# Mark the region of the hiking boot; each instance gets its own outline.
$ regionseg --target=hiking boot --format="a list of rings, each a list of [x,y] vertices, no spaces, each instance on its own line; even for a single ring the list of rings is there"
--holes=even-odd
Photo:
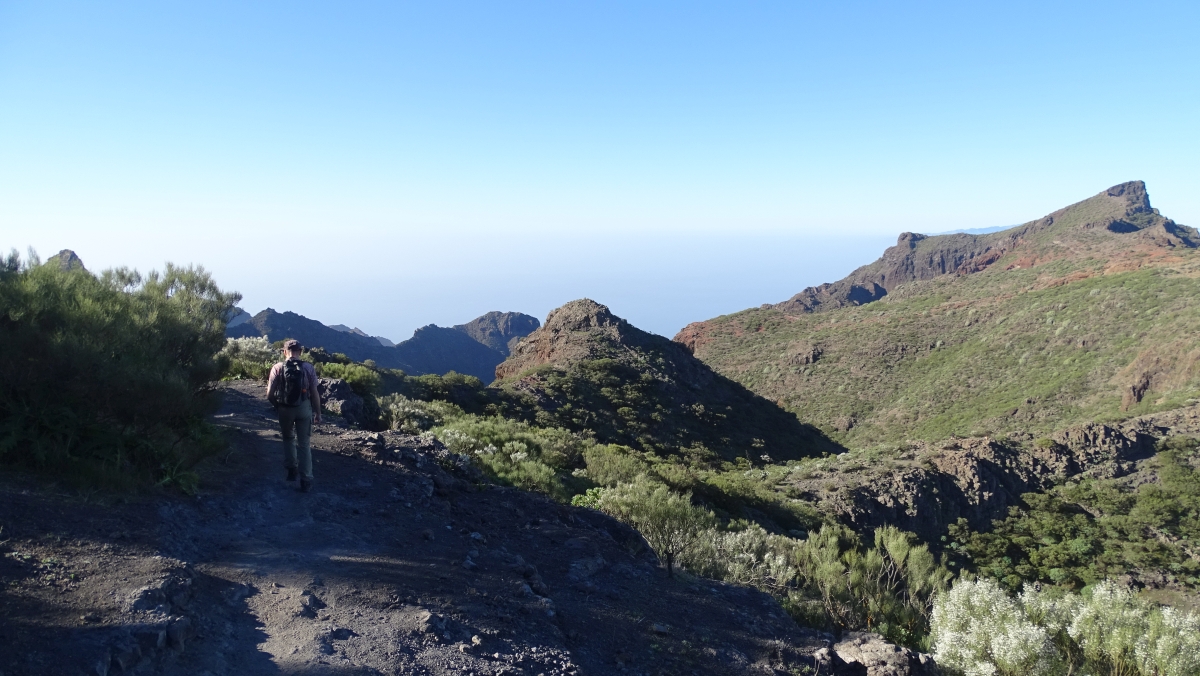
[[[287,468],[287,481],[291,482],[292,481],[296,481],[298,477],[298,472],[296,468]]]
[[[300,483],[300,492],[306,493],[310,491],[312,487],[313,482],[310,480],[301,478]]]

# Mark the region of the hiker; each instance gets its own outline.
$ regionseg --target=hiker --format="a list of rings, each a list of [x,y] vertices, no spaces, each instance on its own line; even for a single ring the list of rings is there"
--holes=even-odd
[[[288,481],[300,480],[300,490],[307,493],[313,484],[311,442],[312,424],[321,422],[321,407],[318,389],[318,380],[313,364],[299,360],[303,349],[297,340],[287,340],[283,348],[285,361],[277,363],[271,369],[267,385],[268,399],[275,408],[279,416],[284,448],[284,462]]]

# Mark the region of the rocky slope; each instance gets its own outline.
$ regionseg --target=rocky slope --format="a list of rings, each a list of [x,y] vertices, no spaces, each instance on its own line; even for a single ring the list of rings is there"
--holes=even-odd
[[[1200,329],[1200,256],[1197,231],[1167,219],[1152,208],[1142,182],[1125,183],[1023,226],[987,235],[950,235],[930,237],[908,233],[880,259],[836,283],[806,290],[784,303],[688,325],[675,339],[720,373],[802,415],[844,444],[859,447],[917,439],[934,441],[954,435],[1002,437],[1014,431],[1044,435],[1095,420],[1119,419],[1179,407],[1200,396],[1200,351],[1194,337]]]
[[[278,312],[269,308],[248,319],[239,318],[226,329],[229,337],[254,336],[267,336],[272,342],[294,337],[307,347],[323,347],[326,351],[342,353],[357,361],[373,360],[380,367],[401,369],[412,375],[441,374],[453,371],[478,377],[485,383],[493,381],[495,367],[507,356],[507,345],[536,328],[537,320],[515,313],[489,313],[467,324],[452,328],[430,325],[417,329],[411,338],[393,346],[386,345],[377,337],[368,336],[364,332],[331,327],[292,312]],[[493,348],[492,343],[500,344],[504,349]]]
[[[510,357],[496,368],[497,382],[492,386],[523,398],[534,411],[538,424],[594,433],[600,441],[671,454],[683,453],[699,462],[717,458],[732,459],[740,456],[754,463],[803,457],[839,449],[822,435],[766,399],[757,396],[709,368],[676,343],[638,329],[594,301],[583,298],[550,312],[543,326],[517,343]]]
[[[231,453],[207,467],[195,498],[166,492],[125,500],[51,490],[15,475],[0,476],[0,579],[4,613],[0,614],[0,670],[7,674],[327,674],[746,674],[857,673],[925,673],[919,656],[858,635],[836,647],[827,636],[799,629],[770,596],[745,588],[701,580],[668,580],[636,533],[597,512],[559,505],[541,496],[482,483],[442,448],[402,434],[376,434],[323,425],[314,436],[316,489],[304,495],[282,479],[277,434],[258,383],[231,383],[217,420],[232,438]]]
[[[1072,478],[1115,478],[1133,475],[1155,454],[1157,441],[1171,436],[1200,436],[1200,405],[1144,416],[1111,425],[1094,423],[1064,429],[1034,445],[1029,437],[998,439],[987,437],[955,438],[934,442],[912,442],[894,454],[870,454],[850,453],[795,468],[780,485],[789,495],[802,499],[864,534],[888,523],[915,533],[928,542],[937,542],[949,526],[964,518],[975,530],[986,530],[994,519],[1002,518],[1011,507],[1022,505],[1022,494],[1041,491]]]

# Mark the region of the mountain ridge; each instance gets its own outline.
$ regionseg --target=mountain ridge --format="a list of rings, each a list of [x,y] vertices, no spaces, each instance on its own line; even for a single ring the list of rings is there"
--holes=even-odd
[[[227,328],[226,335],[231,338],[265,336],[272,342],[288,338],[299,340],[306,347],[320,347],[329,352],[338,352],[358,361],[371,360],[381,367],[401,369],[412,375],[435,374],[441,375],[453,371],[477,377],[486,384],[494,379],[496,366],[505,359],[507,353],[493,348],[463,329],[442,327],[432,324],[418,328],[410,338],[392,346],[384,345],[377,337],[367,336],[365,332],[332,327],[290,311],[280,312],[268,308],[247,319],[239,315]],[[522,327],[537,323],[537,319],[518,313],[489,313],[464,326],[493,327],[487,336],[510,341],[519,340]]]
[[[837,282],[807,289],[785,302],[690,324],[674,338],[716,370],[798,413],[843,443],[866,445],[914,439],[934,440],[953,435],[1028,433],[1048,434],[1067,426],[1098,420],[1115,420],[1177,406],[1200,393],[1200,355],[1193,337],[1200,328],[1200,306],[1191,300],[1200,295],[1200,233],[1153,210],[1144,183],[1133,180],[1013,229],[983,236],[955,235],[932,237],[906,233],[883,256]]]
[[[1200,233],[1161,216],[1150,204],[1144,181],[1130,181],[1110,188],[1094,196],[1022,225],[983,235],[960,234],[930,235],[906,232],[876,261],[857,269],[841,280],[807,288],[773,307],[788,313],[825,311],[829,309],[864,304],[878,300],[899,286],[910,282],[926,280],[948,274],[965,275],[982,271],[1014,251],[1029,248],[1048,230],[1062,231],[1064,223],[1085,230],[1106,230],[1122,234],[1134,233],[1175,246],[1200,247]]]

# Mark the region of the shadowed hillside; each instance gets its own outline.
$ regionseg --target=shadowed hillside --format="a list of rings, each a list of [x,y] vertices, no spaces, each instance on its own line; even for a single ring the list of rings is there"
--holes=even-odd
[[[824,436],[789,413],[713,371],[673,341],[642,331],[610,313],[607,307],[586,299],[572,302],[550,313],[544,326],[517,343],[512,355],[496,369],[497,381],[493,386],[515,395],[534,409],[539,424],[595,432],[599,441],[670,454],[681,453],[703,461],[716,456],[729,460],[742,456],[755,464],[768,460],[794,459],[840,449]]]

